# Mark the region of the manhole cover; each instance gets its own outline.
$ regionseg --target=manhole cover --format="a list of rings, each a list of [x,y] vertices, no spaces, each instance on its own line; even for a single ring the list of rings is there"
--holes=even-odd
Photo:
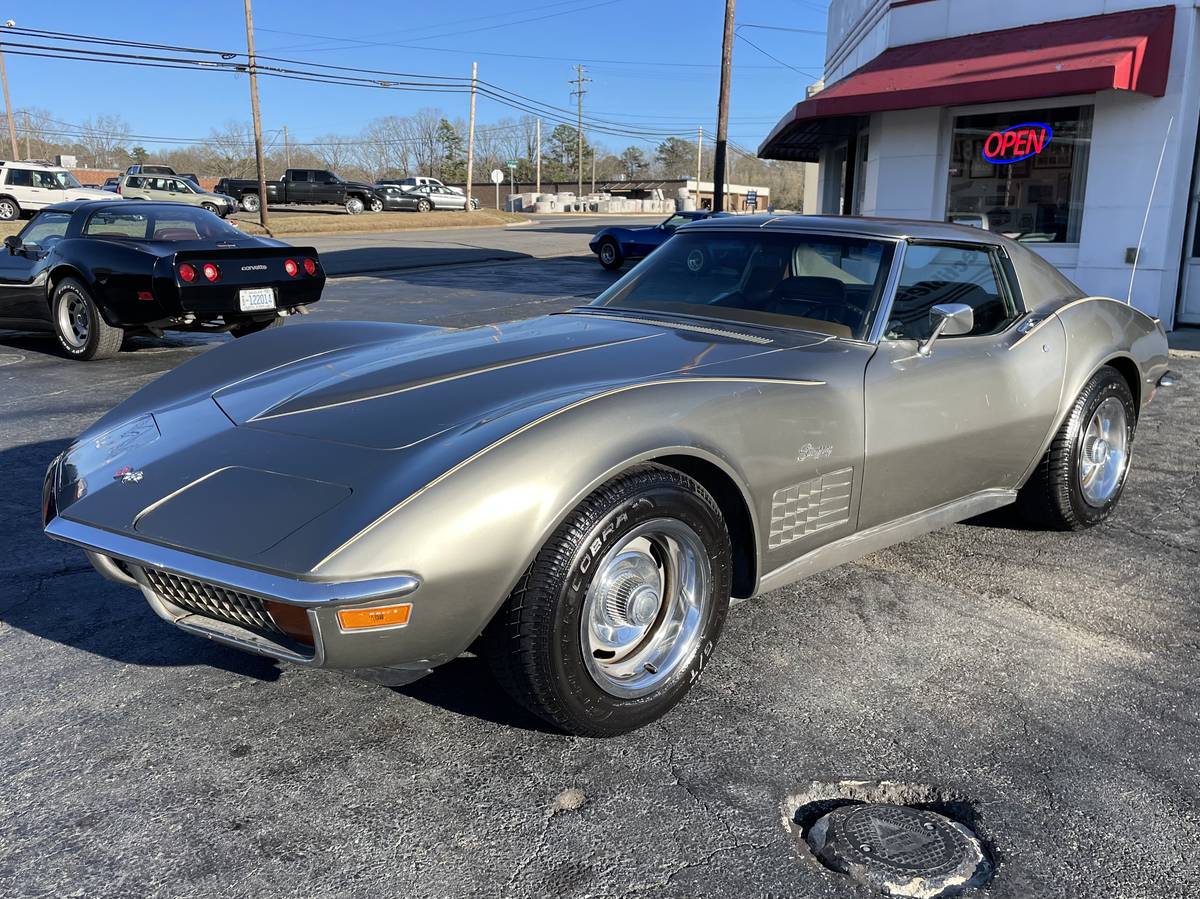
[[[980,843],[968,829],[942,815],[905,806],[881,804],[853,804],[838,807],[817,821],[806,834],[806,840],[823,864],[887,895],[932,899],[957,895],[964,890],[984,883],[990,875],[991,868]]]

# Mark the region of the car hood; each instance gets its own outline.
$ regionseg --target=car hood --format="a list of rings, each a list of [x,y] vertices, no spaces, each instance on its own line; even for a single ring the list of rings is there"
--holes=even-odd
[[[98,188],[68,188],[65,192],[65,200],[112,200],[114,197],[114,192]]]
[[[735,376],[766,368],[751,357],[828,342],[826,338],[798,334],[780,344],[771,339],[706,325],[662,324],[583,312],[460,331],[428,329],[360,330],[361,339],[322,345],[302,332],[321,333],[322,325],[296,325],[262,337],[255,367],[215,389],[164,391],[152,405],[125,405],[70,447],[61,464],[58,513],[73,520],[210,556],[281,572],[303,574],[390,509],[495,444],[572,405],[628,385],[704,376]],[[797,356],[796,378],[809,366]],[[191,362],[204,370],[205,356]],[[172,375],[187,376],[186,365]]]
[[[731,332],[700,333],[647,322],[635,323],[599,313],[556,316],[459,331],[436,331],[421,338],[385,341],[363,348],[348,348],[281,366],[215,391],[213,399],[236,425],[378,449],[407,449],[441,434],[491,429],[504,420],[512,428],[582,397],[642,380],[696,373],[767,350],[762,341],[752,341]]]
[[[346,188],[352,188],[375,192],[378,190],[374,185],[363,182],[351,181],[343,182]]]

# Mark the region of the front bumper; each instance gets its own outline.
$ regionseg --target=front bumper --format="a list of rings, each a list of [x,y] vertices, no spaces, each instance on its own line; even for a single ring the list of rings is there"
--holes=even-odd
[[[425,672],[436,662],[423,656],[420,633],[408,625],[345,633],[339,624],[337,609],[386,605],[414,595],[422,583],[417,575],[405,573],[356,581],[331,581],[297,578],[229,564],[87,525],[55,515],[44,528],[49,537],[82,547],[99,573],[119,583],[140,588],[156,614],[182,629],[243,650],[312,667],[347,668],[398,668]],[[283,629],[273,626],[271,604],[283,604],[293,613],[306,616],[312,645],[291,638]],[[204,608],[226,608],[228,612],[203,613]]]

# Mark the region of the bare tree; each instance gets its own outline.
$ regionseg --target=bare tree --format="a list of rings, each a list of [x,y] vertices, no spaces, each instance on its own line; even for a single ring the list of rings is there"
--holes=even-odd
[[[212,129],[205,151],[206,167],[213,173],[236,178],[248,177],[256,171],[256,167],[253,132],[249,123],[230,121],[221,129]]]
[[[86,120],[81,127],[80,143],[91,166],[95,168],[110,168],[121,167],[126,160],[125,146],[128,141],[130,130],[128,123],[118,115],[105,114]]]

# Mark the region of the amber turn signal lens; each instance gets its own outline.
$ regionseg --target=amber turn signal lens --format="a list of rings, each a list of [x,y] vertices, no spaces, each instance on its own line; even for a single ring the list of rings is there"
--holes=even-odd
[[[409,622],[412,606],[410,602],[391,606],[368,608],[355,608],[339,609],[338,614],[339,624],[343,630],[361,630],[375,628],[404,626]]]

